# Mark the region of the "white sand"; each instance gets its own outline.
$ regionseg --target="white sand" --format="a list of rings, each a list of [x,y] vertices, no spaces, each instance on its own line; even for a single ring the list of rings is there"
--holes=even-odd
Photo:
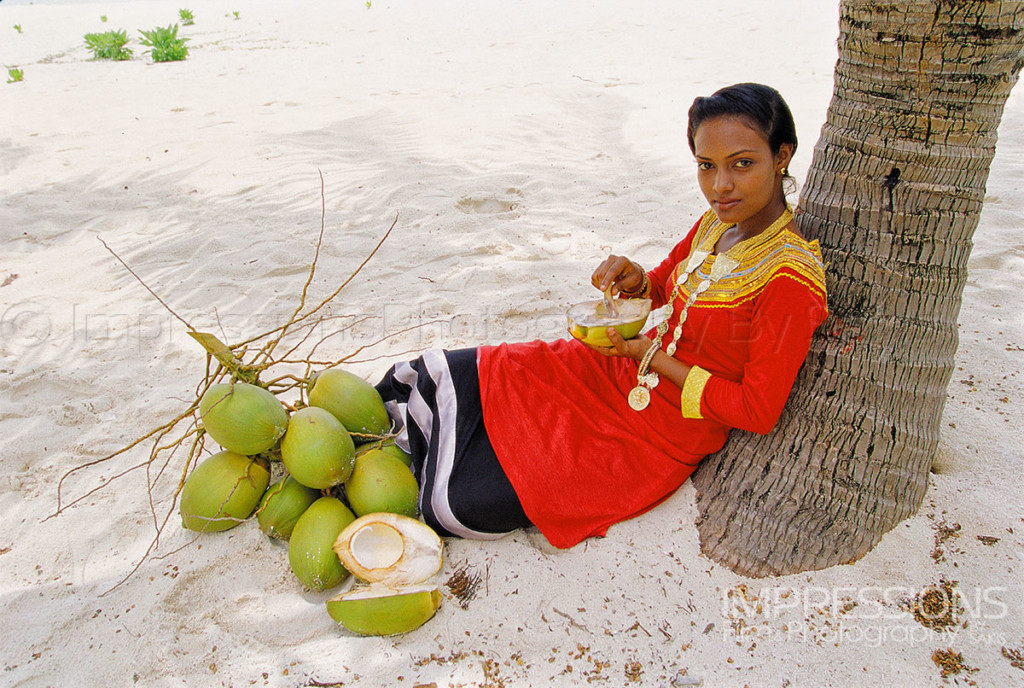
[[[188,60],[156,66],[141,54],[137,30],[176,22],[180,1],[0,6],[0,63],[25,69],[22,84],[0,84],[0,391],[0,662],[0,684],[12,686],[309,686],[507,686],[634,685],[775,686],[942,685],[932,652],[951,647],[979,672],[948,679],[988,686],[1020,685],[1024,675],[1000,651],[1024,646],[1024,499],[1021,495],[1024,247],[1020,237],[1024,180],[1024,94],[1019,87],[1005,115],[961,315],[961,346],[946,412],[939,466],[921,511],[856,564],[781,579],[746,580],[700,556],[690,485],[652,512],[566,552],[554,551],[530,531],[490,543],[450,541],[442,581],[462,565],[485,581],[465,610],[448,594],[433,621],[402,638],[365,640],[337,628],[324,611],[325,594],[305,593],[289,571],[285,550],[248,524],[147,563],[127,584],[100,596],[132,569],[154,537],[142,473],[135,472],[54,519],[57,480],[69,467],[107,454],[180,409],[202,374],[204,356],[178,323],[102,248],[101,236],[191,323],[237,341],[280,322],[296,303],[320,224],[320,169],[326,182],[327,237],[313,294],[323,297],[353,270],[398,213],[394,236],[332,308],[333,315],[372,319],[324,344],[331,359],[412,324],[441,320],[377,346],[350,368],[375,381],[392,362],[421,349],[563,336],[566,304],[597,296],[587,282],[594,264],[612,249],[655,264],[703,209],[682,129],[692,97],[744,79],[778,86],[794,110],[802,143],[792,170],[802,179],[831,93],[838,11],[832,2],[382,2],[196,2]],[[894,602],[944,578],[959,581],[969,626],[946,636],[919,625]],[[119,28],[130,30],[137,57],[128,63],[91,62],[82,34]],[[145,457],[140,452],[69,483],[74,497]],[[744,584],[761,611],[728,615],[727,593]],[[931,556],[941,521],[963,526],[938,563]],[[191,539],[172,521],[157,552],[165,556]]]

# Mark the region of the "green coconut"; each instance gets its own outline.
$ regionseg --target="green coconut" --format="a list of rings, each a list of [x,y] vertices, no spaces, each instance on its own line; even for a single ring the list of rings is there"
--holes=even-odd
[[[288,415],[281,403],[274,395],[265,389],[248,383],[235,382],[211,385],[200,400],[199,411],[203,426],[213,439],[226,450],[245,455],[255,455],[271,449],[284,434],[288,425]]]
[[[301,409],[292,415],[286,432],[281,442],[281,455],[283,463],[292,477],[305,486],[317,489],[326,489],[342,483],[349,478],[353,470],[355,458],[355,446],[345,427],[327,410],[312,406]]]
[[[642,331],[651,309],[652,302],[648,299],[615,299],[614,304],[615,311],[610,313],[604,300],[589,301],[572,306],[567,313],[569,332],[575,338],[592,346],[609,347],[613,344],[606,334],[609,327],[618,331],[624,339],[630,339],[636,336]]]
[[[332,497],[320,497],[298,519],[291,534],[288,553],[291,569],[298,579],[308,588],[319,591],[328,589],[341,583],[349,574],[332,548],[338,536],[344,528],[355,520],[355,515],[339,500]]]
[[[209,457],[196,466],[187,478],[180,495],[179,510],[184,528],[201,532],[218,532],[232,528],[251,515],[267,488],[270,476],[266,462],[229,451],[223,451]]]
[[[364,635],[384,636],[409,632],[420,626],[433,617],[442,600],[439,589],[425,586],[415,590],[396,593],[385,586],[356,586],[352,591],[334,597],[327,602],[327,610],[332,619],[354,632]]]
[[[355,457],[355,466],[351,476],[345,484],[345,492],[353,511],[359,516],[376,512],[389,512],[412,517],[416,516],[418,509],[418,483],[407,465],[400,459],[381,449],[371,449]]]
[[[276,483],[267,490],[260,502],[257,512],[257,521],[261,530],[270,537],[286,540],[290,537],[298,518],[321,496],[319,492],[303,485],[289,475],[282,480]]]
[[[366,635],[390,635],[411,631],[429,620],[439,607],[441,599],[440,590],[426,583],[441,570],[443,546],[436,533],[420,521],[393,513],[374,513],[360,517],[347,526],[338,536],[334,548],[343,564],[358,578],[370,584],[355,587],[327,601],[328,614],[337,622],[354,632]]]
[[[398,458],[407,466],[411,466],[412,457],[400,448],[397,445],[393,439],[389,439],[382,441],[377,441],[362,445],[356,448],[357,455],[364,453],[372,449],[379,449]]]
[[[321,372],[316,376],[312,389],[309,393],[309,405],[328,410],[341,422],[350,433],[382,435],[390,430],[390,419],[380,396],[374,387],[361,378],[349,372],[337,369],[330,369]]]

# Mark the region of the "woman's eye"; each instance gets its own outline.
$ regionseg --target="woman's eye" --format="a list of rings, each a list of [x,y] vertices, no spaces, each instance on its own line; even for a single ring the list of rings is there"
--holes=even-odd
[[[698,165],[698,169],[702,171],[706,171],[712,169],[712,164],[708,162],[699,162]]]
[[[745,168],[750,166],[754,163],[750,160],[746,159],[742,159],[737,161],[736,166],[739,168]]]

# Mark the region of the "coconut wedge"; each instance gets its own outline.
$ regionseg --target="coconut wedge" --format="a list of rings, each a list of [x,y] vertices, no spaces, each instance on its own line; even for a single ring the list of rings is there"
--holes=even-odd
[[[334,543],[334,550],[345,568],[368,585],[358,585],[327,601],[328,612],[332,618],[350,630],[365,635],[389,635],[411,631],[432,618],[440,603],[440,590],[426,582],[440,571],[443,559],[443,545],[436,533],[420,521],[395,513],[374,513],[361,516],[343,529]]]
[[[334,620],[354,632],[364,635],[393,635],[408,632],[420,626],[431,618],[439,607],[441,599],[440,591],[436,587],[421,586],[398,593],[383,585],[356,586],[350,591],[337,596],[327,602],[328,613]]]

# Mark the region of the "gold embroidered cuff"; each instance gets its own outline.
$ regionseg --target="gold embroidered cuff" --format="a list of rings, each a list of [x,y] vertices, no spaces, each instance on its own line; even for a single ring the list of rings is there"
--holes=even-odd
[[[709,372],[697,366],[693,366],[688,374],[683,386],[681,397],[681,410],[683,418],[703,419],[700,410],[700,406],[705,386],[711,376]]]

